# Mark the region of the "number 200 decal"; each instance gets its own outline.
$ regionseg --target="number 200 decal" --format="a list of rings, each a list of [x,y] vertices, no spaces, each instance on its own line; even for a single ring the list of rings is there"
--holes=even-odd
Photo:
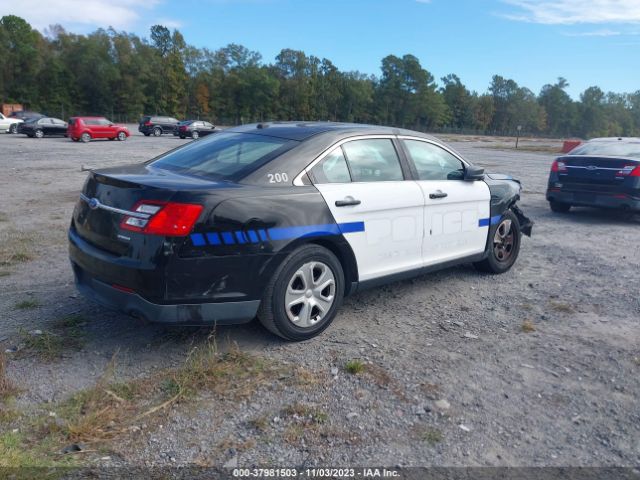
[[[284,173],[277,173],[273,174],[271,173],[267,174],[269,181],[269,183],[279,183],[288,182],[289,178],[287,173],[283,172]]]

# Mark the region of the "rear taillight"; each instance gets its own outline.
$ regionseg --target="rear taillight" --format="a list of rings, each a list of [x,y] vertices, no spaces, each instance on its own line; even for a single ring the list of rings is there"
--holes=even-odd
[[[120,225],[123,229],[156,235],[171,236],[184,236],[190,233],[203,208],[203,205],[168,202],[148,201],[140,201],[134,207],[134,211],[139,213],[148,215],[147,219],[133,216],[125,216]]]
[[[627,165],[619,171],[618,171],[617,175],[619,176],[623,176],[640,177],[640,165],[634,165]]]
[[[555,159],[551,167],[551,172],[566,172],[567,170],[566,164],[562,161],[556,160]]]
[[[146,126],[150,126],[153,124],[149,121],[148,121],[143,124]]]
[[[186,126],[181,126],[180,125],[179,130],[187,130],[188,127]]]

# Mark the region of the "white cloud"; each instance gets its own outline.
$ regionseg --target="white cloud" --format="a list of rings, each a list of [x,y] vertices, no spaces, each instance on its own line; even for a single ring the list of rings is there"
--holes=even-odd
[[[52,24],[60,24],[68,30],[92,30],[99,27],[107,28],[111,26],[118,30],[132,28],[140,19],[140,10],[148,11],[152,9],[158,4],[160,0],[51,0],[47,1],[33,0],[19,0],[15,1],[3,0],[0,4],[0,16],[10,14],[20,16],[29,22],[33,27],[43,31]]]
[[[516,11],[501,15],[512,20],[543,24],[590,24],[613,23],[640,23],[640,1],[636,0],[502,0],[503,2],[516,7]]]

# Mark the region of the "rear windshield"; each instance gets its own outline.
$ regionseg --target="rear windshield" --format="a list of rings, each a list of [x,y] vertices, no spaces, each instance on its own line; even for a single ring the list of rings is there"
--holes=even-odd
[[[606,156],[640,158],[640,142],[612,142],[588,142],[577,147],[572,150],[568,155],[597,155]]]
[[[204,139],[191,142],[185,146],[167,153],[151,163],[152,167],[170,170],[190,175],[207,177],[216,180],[235,180],[243,177],[292,147],[298,143],[290,140],[246,133],[219,133]]]

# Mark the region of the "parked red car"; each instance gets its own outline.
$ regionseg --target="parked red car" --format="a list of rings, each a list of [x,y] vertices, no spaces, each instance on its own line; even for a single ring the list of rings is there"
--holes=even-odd
[[[90,142],[93,139],[107,138],[110,140],[116,140],[123,141],[130,136],[129,130],[124,126],[115,124],[104,117],[71,117],[68,123],[67,136],[74,141]]]

